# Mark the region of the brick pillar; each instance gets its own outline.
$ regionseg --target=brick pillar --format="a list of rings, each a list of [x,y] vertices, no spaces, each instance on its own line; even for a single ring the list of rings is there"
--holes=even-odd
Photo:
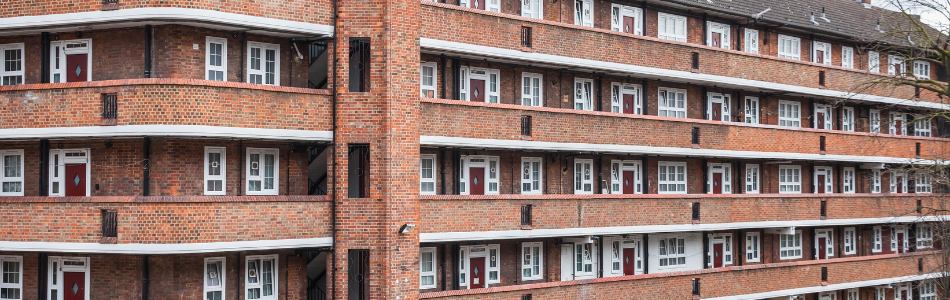
[[[334,171],[330,180],[336,183],[331,192],[336,206],[336,224],[334,255],[333,260],[335,267],[331,290],[333,300],[348,300],[348,251],[355,249],[366,249],[370,250],[369,299],[416,299],[418,295],[418,248],[420,227],[407,234],[397,233],[401,226],[408,223],[419,224],[418,180],[419,166],[419,133],[416,127],[420,108],[418,76],[420,60],[418,20],[421,6],[418,0],[346,0],[337,2],[338,7],[334,51],[336,68],[334,89],[337,96]],[[348,193],[348,147],[352,144],[368,144],[370,149],[369,162],[369,196],[361,198],[349,198]],[[350,59],[358,59],[349,55],[350,40],[358,38],[369,39],[371,46],[369,92],[350,92]]]

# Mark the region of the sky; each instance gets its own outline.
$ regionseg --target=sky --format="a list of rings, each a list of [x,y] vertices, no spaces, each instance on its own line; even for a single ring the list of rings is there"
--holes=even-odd
[[[921,19],[925,23],[926,23],[937,28],[946,28],[946,27],[950,21],[945,18],[942,14],[931,11],[920,11]],[[895,1],[902,1],[900,0],[871,0],[872,5],[892,10],[898,10],[897,7],[892,3]],[[937,0],[941,2],[947,3],[948,2]],[[908,1],[903,3],[909,3]]]

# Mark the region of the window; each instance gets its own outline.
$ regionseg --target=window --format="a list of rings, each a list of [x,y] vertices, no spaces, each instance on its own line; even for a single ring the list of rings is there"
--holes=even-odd
[[[246,193],[249,195],[278,195],[278,181],[279,171],[278,149],[247,148],[247,176],[247,188]]]
[[[888,58],[888,75],[904,75],[906,71],[903,58],[899,56],[890,55]]]
[[[661,39],[671,40],[681,42],[687,42],[687,35],[686,31],[687,21],[686,17],[664,13],[658,13],[658,37]]]
[[[784,260],[787,259],[795,259],[802,258],[802,237],[801,230],[796,230],[794,234],[782,234],[779,236],[780,244],[780,259]]]
[[[686,185],[686,170],[687,162],[658,162],[658,194],[687,194]]]
[[[731,44],[730,34],[731,30],[729,25],[715,22],[707,21],[707,27],[708,29],[706,39],[707,37],[707,46],[725,49],[730,49],[730,42]]]
[[[815,193],[833,193],[833,188],[834,184],[833,177],[833,169],[830,167],[814,167],[813,184],[813,189]]]
[[[813,112],[814,112],[814,128],[819,129],[825,129],[829,130],[833,129],[832,107],[829,105],[815,104]]]
[[[246,256],[246,274],[245,281],[246,299],[267,299],[276,300],[278,292],[278,266],[278,255],[263,255],[259,256]]]
[[[574,0],[575,6],[574,24],[587,27],[593,27],[593,0]]]
[[[916,174],[915,187],[915,193],[932,193],[932,180],[931,175],[926,171],[921,171]]]
[[[898,113],[892,112],[890,113],[889,128],[889,134],[894,135],[906,135],[906,124],[904,119],[905,115]]]
[[[759,232],[746,232],[746,262],[759,262],[760,260],[759,256],[760,250],[760,237]]]
[[[0,85],[16,85],[23,84],[25,75],[24,66],[24,43],[16,43],[14,44],[4,44],[0,45],[0,59],[3,63],[3,67],[0,70]]]
[[[730,112],[731,97],[729,94],[711,93],[707,93],[707,107],[706,116],[708,120],[722,121],[727,122],[731,121]]]
[[[922,224],[917,226],[916,232],[917,236],[916,239],[917,249],[925,249],[933,247],[933,230],[931,226],[927,224]]]
[[[759,101],[758,97],[745,97],[744,115],[744,119],[745,123],[755,124],[759,124]]]
[[[801,43],[800,38],[783,35],[780,34],[778,37],[778,41],[779,45],[778,55],[780,58],[784,58],[796,60],[800,60]]]
[[[854,68],[854,59],[853,48],[849,47],[842,46],[842,57],[841,66],[845,68]]]
[[[574,181],[575,183],[574,194],[593,194],[592,186],[593,180],[593,172],[592,167],[593,163],[593,159],[575,159],[574,166]]]
[[[0,256],[0,273],[2,273],[2,280],[0,280],[0,299],[14,299],[19,300],[23,299],[22,293],[23,285],[23,275],[22,256]]]
[[[539,107],[543,106],[542,100],[543,82],[543,78],[541,74],[524,72],[522,75],[522,105],[529,106]]]
[[[494,12],[500,12],[500,5],[499,0],[460,0],[460,6],[479,9]]]
[[[0,150],[0,170],[3,170],[0,173],[0,196],[24,196],[24,150]]]
[[[248,42],[248,62],[247,81],[251,83],[269,85],[280,85],[280,45],[254,42]]]
[[[682,89],[660,88],[659,91],[658,112],[658,116],[682,118],[686,118],[686,90]]]
[[[924,115],[918,115],[914,117],[917,119],[914,123],[914,136],[931,137],[931,119]]]
[[[522,0],[522,10],[521,8],[522,16],[525,17],[539,19],[544,19],[543,12],[543,0]]]
[[[541,272],[542,268],[543,242],[531,242],[529,243],[522,243],[522,280],[539,280],[544,278]]]
[[[871,193],[881,193],[882,188],[881,179],[881,171],[877,170],[871,170],[871,180],[870,185]]]
[[[759,34],[758,30],[747,28],[744,29],[745,36],[744,43],[745,41],[744,50],[745,52],[750,53],[758,54],[758,34]]]
[[[205,153],[204,164],[205,168],[204,179],[204,195],[226,195],[226,148],[222,147],[205,147]]]
[[[831,45],[828,43],[815,41],[813,46],[812,57],[812,62],[821,64],[830,65],[832,64],[831,53],[832,52]]]
[[[882,251],[882,230],[881,226],[874,226],[873,229],[872,235],[873,243],[872,252],[877,253]]]
[[[759,171],[759,164],[746,164],[746,173],[745,187],[746,185],[745,194],[760,194],[759,179],[760,178]]]
[[[227,81],[227,39],[212,37],[206,37],[206,57],[205,61],[206,75],[206,80],[221,81]]]
[[[779,193],[801,193],[801,167],[794,165],[781,165],[779,168]]]
[[[574,104],[576,110],[582,110],[593,111],[593,80],[580,78],[575,78],[575,87]]]
[[[880,112],[881,111],[873,109],[869,111],[869,132],[872,133],[880,133],[881,117]]]
[[[731,164],[727,163],[709,163],[708,168],[707,193],[711,194],[715,194],[719,193],[724,194],[732,194],[731,175]],[[717,181],[716,174],[720,175],[718,182]],[[716,188],[717,184],[720,185],[718,191]]]
[[[643,35],[642,30],[642,10],[639,8],[616,4],[612,4],[611,9],[611,30],[638,35]]]
[[[574,275],[575,279],[595,278],[595,264],[597,253],[597,247],[592,243],[574,243]]]
[[[936,300],[937,298],[936,285],[932,282],[926,282],[919,285],[919,300]]]
[[[91,81],[92,77],[91,73],[92,61],[92,39],[78,39],[76,40],[50,42],[50,55],[51,63],[50,82],[53,83]]]
[[[875,287],[874,300],[886,300],[886,287]]]
[[[622,161],[618,160],[611,160],[611,194],[642,194],[641,161],[627,160]]]
[[[460,195],[494,195],[498,194],[499,176],[499,156],[462,156],[461,160],[462,171],[460,175]]]
[[[782,126],[797,127],[801,127],[801,121],[800,117],[801,107],[799,102],[792,101],[780,100],[779,103],[779,125]]]
[[[845,300],[859,300],[859,290],[857,289],[850,289],[848,290],[847,291],[847,299]]]
[[[906,252],[908,245],[908,237],[904,226],[890,226],[890,237],[891,239],[890,250],[895,253],[901,253]],[[904,236],[902,240],[898,240],[898,235]]]
[[[210,300],[221,300],[225,299],[224,293],[226,285],[226,263],[225,265],[226,258],[222,257],[217,257],[213,258],[205,258],[204,261],[205,266],[204,271],[204,289],[205,299]]]
[[[420,289],[431,289],[437,287],[436,270],[436,263],[437,259],[435,247],[426,247],[424,248],[420,248]]]
[[[636,114],[642,114],[641,88],[639,85],[625,84],[615,82],[611,84],[611,111],[615,113]]]
[[[902,172],[894,171],[890,171],[890,193],[907,193],[907,180],[906,175]]]
[[[685,239],[681,238],[665,238],[659,240],[659,269],[663,269],[686,264]]]
[[[420,77],[421,97],[434,98],[436,97],[437,83],[438,69],[437,71],[438,65],[434,62],[422,62],[421,64]]]
[[[435,186],[436,182],[435,176],[436,170],[436,154],[422,154],[420,164],[420,195],[436,195],[436,190]]]
[[[880,57],[878,52],[873,51],[869,51],[868,53],[868,57],[869,63],[868,62],[869,70],[870,72],[879,73],[880,73]]]
[[[721,233],[719,234],[709,234],[708,236],[709,242],[707,250],[707,266],[711,268],[716,268],[733,264],[732,241],[732,233]],[[716,255],[715,251],[716,245],[721,245],[722,256],[721,265],[717,265],[714,255]]]
[[[841,115],[842,121],[841,127],[843,131],[848,131],[852,132],[855,131],[854,118],[854,107],[844,107],[842,110],[842,117]]]
[[[499,103],[500,91],[499,83],[500,71],[496,69],[488,69],[472,67],[460,67],[461,74],[460,78],[461,82],[460,87],[460,100],[493,103]]]
[[[369,92],[371,89],[371,78],[370,73],[372,69],[371,39],[364,37],[349,37],[348,48],[348,68],[347,72],[348,82],[348,92],[358,93]],[[360,259],[359,256],[353,259]]]
[[[845,227],[843,233],[843,246],[844,254],[847,255],[856,254],[856,231],[854,227]]]
[[[522,194],[535,194],[537,195],[542,194],[542,157],[522,157],[522,168],[523,170],[521,184],[522,182]]]
[[[842,169],[842,177],[843,181],[842,186],[842,193],[856,193],[855,186],[855,176],[856,172],[854,167],[846,167]]]
[[[913,72],[914,76],[918,79],[930,79],[930,69],[931,67],[930,62],[918,60],[914,60],[914,67]]]
[[[834,244],[833,229],[825,229],[823,230],[816,230],[814,238],[814,251],[815,259],[825,259],[830,258],[834,256]],[[825,253],[820,253],[820,244],[822,238],[825,242]]]

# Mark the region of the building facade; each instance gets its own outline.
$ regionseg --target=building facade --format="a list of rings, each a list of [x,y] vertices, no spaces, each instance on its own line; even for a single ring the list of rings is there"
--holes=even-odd
[[[948,81],[944,67],[879,51],[869,43],[896,14],[853,0],[760,1],[496,0],[339,0],[221,1],[79,0],[42,2],[13,0],[0,5],[0,237],[0,300],[159,299],[689,299],[930,300],[940,292],[931,280],[941,265],[933,209],[944,209],[945,187],[935,182],[931,171],[950,155],[950,123],[923,117],[949,108],[937,95],[909,87],[865,85],[892,75]]]

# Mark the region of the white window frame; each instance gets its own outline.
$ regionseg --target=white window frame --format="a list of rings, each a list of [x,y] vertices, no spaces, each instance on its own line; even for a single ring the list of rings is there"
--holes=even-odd
[[[801,166],[797,165],[779,165],[779,194],[796,194],[801,193],[802,180],[801,179]]]
[[[916,115],[915,117],[916,121],[913,122],[914,128],[914,136],[931,137],[932,133],[932,126],[931,121],[929,117],[925,115]]]
[[[730,25],[725,24],[711,21],[707,21],[707,29],[706,36],[707,46],[713,46],[713,41],[712,39],[713,33],[720,33],[720,44],[719,48],[724,49],[731,49],[731,29]]]
[[[932,78],[930,77],[931,63],[927,61],[918,60],[914,60],[914,67],[913,72],[914,76],[918,79],[922,79],[926,80]]]
[[[522,105],[536,107],[544,107],[543,89],[544,83],[542,74],[536,73],[522,72]]]
[[[918,286],[918,290],[919,300],[937,300],[937,291],[936,286],[934,282],[927,281],[922,283]]]
[[[543,4],[543,0],[521,0],[522,4],[521,13],[522,17],[532,18],[537,19],[544,19]]]
[[[779,126],[797,127],[801,127],[801,103],[797,101],[781,100],[779,102],[778,118],[779,120]]]
[[[543,279],[543,256],[544,251],[543,242],[523,242],[521,246],[521,281],[538,280]],[[525,275],[527,271],[528,276]]]
[[[611,160],[611,179],[610,184],[611,194],[623,194],[623,172],[628,171],[634,172],[634,194],[643,194],[642,177],[642,163],[638,160]]]
[[[462,171],[460,175],[460,195],[470,195],[470,188],[468,188],[468,179],[470,176],[469,172],[471,167],[481,167],[485,169],[485,182],[484,195],[495,195],[499,194],[500,161],[500,157],[496,156],[476,155],[468,156],[464,154],[461,158],[461,167]]]
[[[759,116],[759,97],[747,96],[745,99],[744,112],[745,110],[744,117],[744,122],[752,124],[759,124],[760,121]]]
[[[852,47],[842,46],[842,57],[841,66],[845,68],[854,68],[854,51]]]
[[[833,109],[830,105],[818,104],[814,104],[812,116],[815,120],[813,123],[815,129],[820,129],[831,130],[834,128],[833,119],[834,121],[833,114]],[[819,112],[825,112],[824,122],[825,128],[819,128],[818,117]]]
[[[246,80],[247,83],[252,83],[251,76],[261,76],[261,85],[267,85],[280,86],[280,75],[281,53],[279,44],[275,44],[256,42],[247,42],[247,56],[246,67],[247,71]],[[266,65],[267,63],[266,55],[267,51],[274,51],[275,56],[274,63],[274,82],[270,83],[267,83]],[[254,49],[260,49],[260,58],[259,69],[254,69],[252,61],[253,61],[252,50]]]
[[[905,172],[896,171],[892,169],[889,173],[890,188],[889,189],[890,193],[908,193],[908,188],[907,184],[908,180],[907,175]],[[897,191],[897,176],[901,176],[901,191]]]
[[[891,233],[890,237],[891,237],[890,249],[893,253],[897,253],[899,248],[900,247],[904,250],[901,252],[905,252],[909,250],[909,238],[906,226],[900,225],[897,226],[891,226],[890,229]],[[897,241],[897,236],[899,232],[903,233],[904,237],[902,241]],[[898,244],[900,242],[900,246]]]
[[[888,55],[888,75],[904,75],[906,72],[906,65],[903,57],[898,56],[894,55]],[[896,69],[895,65],[898,65],[900,67],[900,71]]]
[[[916,229],[916,249],[928,249],[933,247],[933,227],[929,224],[919,224]]]
[[[795,230],[795,233],[790,235],[784,234],[779,234],[779,242],[780,250],[779,248],[780,260],[799,259],[803,257],[802,250],[802,230]]]
[[[746,232],[746,236],[745,249],[746,247],[745,256],[745,260],[747,263],[756,262],[760,262],[761,244],[761,237],[759,232]]]
[[[731,95],[727,94],[715,93],[709,92],[711,93],[707,93],[707,102],[706,119],[716,121],[731,122],[731,107]],[[721,105],[720,120],[713,120],[712,108],[714,103],[720,103]]]
[[[886,300],[886,287],[875,287],[874,300]]]
[[[856,248],[857,243],[856,242],[856,231],[855,227],[845,227],[843,230],[843,255],[852,255],[857,253]]]
[[[832,65],[832,49],[831,44],[826,42],[814,41],[811,54],[812,58],[811,62],[816,63],[827,65]],[[818,51],[823,51],[822,60],[820,63],[818,59]]]
[[[420,195],[437,195],[436,184],[436,178],[435,174],[437,173],[437,154],[420,154]],[[425,161],[428,160],[432,163],[431,164],[429,176],[425,176]],[[431,191],[427,191],[423,189],[424,184],[431,183],[432,189]]]
[[[485,264],[482,269],[486,271],[486,281],[483,287],[488,288],[492,284],[500,283],[500,274],[499,267],[501,259],[496,258],[496,263],[495,267],[491,267],[491,252],[500,257],[500,244],[491,244],[487,245],[460,246],[460,252],[459,285],[469,289],[470,285],[469,286],[468,270],[470,267],[470,258],[475,257],[485,257]],[[484,250],[477,253],[470,252],[476,247]],[[497,277],[496,279],[491,279],[491,273],[494,272]]]
[[[888,133],[892,135],[897,135],[906,136],[907,132],[907,127],[908,125],[904,114],[895,112],[891,112],[889,115],[889,129]],[[900,131],[898,132],[895,125],[897,121],[901,121]]]
[[[226,268],[227,266],[225,257],[207,257],[209,258],[204,258],[203,287],[202,299],[207,299],[208,292],[221,292],[221,300],[226,300]],[[215,264],[219,267],[218,272],[213,275],[219,279],[220,283],[216,286],[209,285],[209,275],[208,264]]]
[[[86,81],[92,81],[92,63],[93,59],[92,52],[92,39],[73,39],[75,40],[55,41],[50,43],[51,58],[50,70],[50,83],[62,83],[67,82],[66,69],[67,60],[66,56],[70,54],[87,54],[87,77]],[[74,47],[67,49],[67,45],[78,45],[85,44],[85,46]],[[57,75],[60,76],[59,81],[57,81]]]
[[[477,9],[476,1],[486,1],[485,6],[485,11],[500,12],[500,5],[499,0],[460,0],[460,6],[470,8]]]
[[[658,188],[658,194],[688,194],[688,171],[686,162],[659,161],[658,164],[658,174],[657,178]],[[676,179],[677,176],[680,175],[680,169],[682,172],[682,180]],[[670,173],[670,169],[675,172]],[[675,189],[670,190],[671,186]],[[673,178],[672,180],[668,178]]]
[[[642,93],[642,89],[640,85],[634,84],[628,84],[616,82],[611,83],[611,112],[618,113],[623,113],[623,96],[628,95],[632,95],[634,98],[633,114],[643,114],[641,97]]]
[[[279,179],[280,171],[279,164],[280,158],[279,153],[279,149],[275,148],[247,148],[246,152],[245,187],[245,191],[246,195],[278,195],[279,191]],[[265,176],[264,163],[266,155],[274,155],[274,170],[273,187],[270,189],[266,189],[264,183]],[[258,175],[251,175],[252,166],[251,155],[254,154],[258,154],[260,159],[257,166],[259,169]],[[251,191],[251,181],[260,181],[261,191]]]
[[[745,194],[759,194],[761,190],[760,187],[760,182],[761,178],[760,173],[760,166],[757,164],[747,164],[745,170]]]
[[[709,234],[708,236],[709,244],[708,242],[707,256],[708,260],[707,267],[712,268],[714,263],[713,254],[714,256],[714,244],[723,244],[723,258],[722,262],[724,267],[729,265],[733,265],[734,261],[734,256],[732,251],[734,240],[731,233],[718,233],[716,234]]]
[[[594,82],[592,79],[582,78],[574,78],[574,109],[581,110],[589,111],[593,111]]]
[[[834,229],[817,229],[813,238],[813,245],[814,259],[819,260],[818,252],[819,246],[818,241],[820,237],[824,236],[826,239],[825,243],[826,249],[826,260],[834,257]]]
[[[657,114],[662,117],[687,118],[687,92],[685,89],[665,88],[658,88],[658,107]]]
[[[623,17],[630,17],[634,19],[634,23],[633,34],[638,35],[643,35],[642,26],[642,11],[640,8],[616,4],[611,4],[611,30],[619,32],[623,32]]]
[[[841,123],[841,127],[843,131],[854,132],[855,130],[855,112],[853,107],[842,107]]]
[[[224,81],[228,81],[227,64],[227,39],[209,36],[206,37],[205,52],[206,52],[205,59],[205,80]],[[212,64],[212,44],[221,44],[221,56],[220,65],[216,66]],[[212,77],[210,72],[222,72],[221,80]]]
[[[929,174],[926,170],[922,170],[916,173],[915,180],[915,193],[933,193],[932,184],[932,178],[930,172]]]
[[[877,134],[875,133],[880,133],[881,125],[881,114],[880,110],[872,109],[870,110],[869,111],[869,132],[872,133]]]
[[[279,255],[273,254],[275,255],[262,255],[246,256],[245,261],[245,274],[243,274],[245,280],[244,295],[247,295],[246,299],[263,300],[277,300],[279,295],[279,273]],[[272,295],[264,296],[263,271],[263,262],[267,260],[272,260],[273,283],[271,283],[273,287]],[[257,261],[262,274],[253,274],[260,277],[257,283],[251,283],[250,280],[252,274],[250,266],[249,266],[252,261]],[[260,298],[250,298],[249,293],[252,289],[261,289]]]
[[[882,228],[881,226],[874,226],[872,230],[872,253],[879,253],[883,251],[883,247]]]
[[[688,22],[687,17],[660,12],[658,15],[658,23],[657,27],[658,33],[658,38],[680,42],[687,42],[687,32]]]
[[[778,57],[783,58],[795,60],[801,60],[801,39],[797,37],[779,34],[778,37],[779,48],[778,53]]]
[[[658,251],[657,255],[659,259],[657,270],[680,268],[684,265],[688,264],[686,250],[687,246],[686,244],[687,236],[668,235],[658,239]],[[675,263],[670,264],[671,261]]]
[[[868,54],[868,67],[870,72],[876,73],[880,73],[880,57],[878,52],[874,51],[869,51]]]
[[[859,300],[859,289],[855,288],[851,289],[848,289],[846,292],[846,300]]]
[[[12,263],[16,263],[18,268],[16,271],[18,276],[15,283],[6,283],[2,281],[4,276],[0,276],[0,289],[14,289],[18,290],[19,297],[15,298],[1,298],[7,300],[22,300],[24,296],[23,281],[24,275],[23,273],[24,269],[22,256],[0,256],[0,275],[7,271],[4,266],[8,262]]]
[[[227,191],[226,184],[227,180],[226,165],[227,165],[226,152],[227,152],[225,147],[216,147],[206,146],[204,149],[204,195],[226,195]],[[219,174],[215,175],[210,174],[212,170],[211,167],[210,155],[212,154],[219,154]],[[211,191],[210,188],[209,181],[221,181],[221,191]]]
[[[882,182],[881,175],[882,175],[880,170],[871,170],[870,189],[872,194],[878,194],[882,192]]]
[[[49,167],[49,196],[54,197],[60,197],[65,196],[66,185],[65,164],[86,164],[86,197],[91,196],[91,171],[92,167],[91,160],[91,152],[89,148],[81,148],[79,149],[62,149],[50,150]],[[76,154],[68,158],[67,154]]]
[[[521,167],[522,171],[521,178],[521,194],[528,195],[539,195],[543,194],[544,183],[543,178],[543,173],[544,169],[542,157],[522,157],[521,162]],[[527,185],[528,189],[524,189]]]
[[[500,103],[500,70],[474,67],[464,66],[460,68],[461,77],[460,75],[460,99],[466,101],[472,101],[469,96],[471,80],[483,80],[486,82],[485,87],[485,103]]]
[[[594,194],[593,185],[594,170],[593,165],[593,159],[574,159],[574,194]]]
[[[846,194],[852,194],[856,193],[856,169],[853,167],[844,167],[842,170],[842,192]]]
[[[420,85],[421,97],[436,98],[438,78],[438,64],[435,62],[421,62],[420,67]],[[430,70],[430,75],[426,76],[426,70]],[[427,83],[427,79],[431,81]]]
[[[707,167],[708,171],[707,182],[707,194],[713,194],[713,178],[715,173],[721,173],[723,181],[721,191],[722,189],[722,194],[732,194],[732,178],[731,163],[708,163]]]
[[[437,262],[438,264],[436,247],[421,247],[420,250],[420,261],[419,265],[420,275],[420,289],[430,289],[437,288],[438,284],[437,271]],[[425,271],[424,265],[423,254],[427,254],[427,253],[431,255],[431,267],[430,265],[431,270]],[[423,284],[423,277],[432,277],[432,284]]]
[[[85,281],[85,294],[83,299],[90,299],[91,272],[90,261],[90,257],[73,257],[51,256],[48,259],[48,265],[47,274],[49,275],[47,279],[47,295],[52,295],[55,290],[59,296],[59,300],[63,299],[64,285],[64,272],[79,272],[84,273]],[[64,264],[69,261],[68,265]]]
[[[0,44],[0,86],[8,85],[6,78],[11,77],[19,77],[18,82],[11,85],[26,84],[25,70],[26,68],[26,58],[25,43],[11,43],[9,44]],[[18,59],[19,63],[19,70],[6,70],[6,61],[11,58],[6,56],[6,51],[19,51],[19,55]]]
[[[24,171],[25,161],[24,149],[10,149],[8,150],[0,150],[0,196],[24,196],[24,192],[26,188],[25,183],[25,175]],[[8,166],[6,164],[6,156],[13,156],[18,157],[18,162],[19,168],[14,170],[20,176],[6,176],[6,170]],[[10,183],[14,184],[19,183],[19,192],[4,192],[2,186],[6,183]]]
[[[745,36],[744,43],[744,51],[748,53],[759,54],[759,42],[758,38],[759,32],[758,30],[749,28],[745,28],[744,31]]]
[[[829,194],[834,193],[833,189],[834,185],[833,174],[833,168],[825,166],[816,166],[814,168],[812,184],[813,182],[813,192],[818,194],[818,186],[817,181],[819,175],[825,175],[825,189],[824,193],[828,193]]]
[[[593,0],[574,0],[574,24],[576,25],[588,27],[594,27],[593,20],[594,9],[594,5]],[[581,11],[577,11],[580,7]]]

